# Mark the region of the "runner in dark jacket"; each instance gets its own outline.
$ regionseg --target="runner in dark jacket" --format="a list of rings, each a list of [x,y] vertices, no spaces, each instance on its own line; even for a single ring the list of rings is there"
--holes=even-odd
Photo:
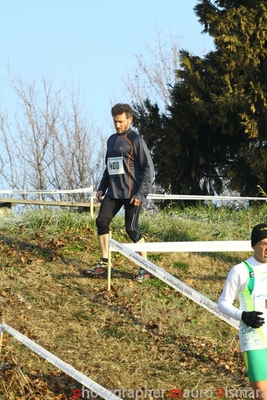
[[[125,210],[125,219],[126,231],[133,243],[144,242],[144,239],[138,228],[138,223],[141,204],[144,202],[151,189],[154,170],[153,162],[145,141],[141,136],[131,129],[131,125],[133,117],[132,108],[127,104],[116,104],[111,111],[114,123],[117,133],[111,135],[107,143],[106,160],[106,167],[96,195],[97,201],[101,202],[99,214],[96,220],[99,241],[101,252],[101,259],[97,264],[94,269],[85,271],[85,275],[94,277],[106,275],[107,271],[108,257],[108,245],[109,225],[114,217],[124,205]],[[150,277],[149,273],[141,268],[135,280],[139,282]],[[142,251],[141,255],[146,258],[147,254]]]

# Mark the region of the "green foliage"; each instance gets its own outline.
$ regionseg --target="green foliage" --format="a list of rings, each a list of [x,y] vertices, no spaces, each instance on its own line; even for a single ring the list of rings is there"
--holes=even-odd
[[[185,271],[188,270],[189,266],[188,263],[182,261],[178,261],[173,264],[173,266]]]
[[[38,232],[42,232],[45,236],[49,237],[53,234],[53,237],[62,237],[62,230],[73,234],[79,232],[84,229],[95,229],[95,221],[86,213],[83,214],[70,212],[66,210],[52,210],[47,208],[43,210],[39,209],[27,212],[22,215],[12,217],[12,224],[9,223],[9,219],[0,218],[0,228],[10,233],[19,231],[25,235],[32,235],[34,234],[38,236]]]
[[[132,281],[132,276],[138,272],[138,266],[120,254],[112,253],[112,260],[117,273],[112,278],[111,290],[107,291],[107,279],[87,279],[80,271],[99,259],[99,248],[95,231],[95,221],[87,214],[46,210],[44,214],[32,211],[20,216],[0,218],[2,262],[0,266],[1,291],[0,301],[2,320],[106,388],[124,387],[129,388],[151,387],[162,388],[183,387],[206,387],[219,388],[222,380],[227,387],[243,386],[247,384],[235,329],[156,277],[140,284]],[[249,239],[251,228],[256,223],[266,221],[267,206],[246,208],[229,206],[213,207],[209,203],[206,207],[169,208],[157,213],[145,212],[141,214],[141,224],[146,230],[147,241],[158,242],[170,237],[176,240],[238,240]],[[73,388],[78,387],[78,383],[5,332],[3,340],[1,365],[11,365],[12,370],[4,371],[1,376],[0,396],[10,400],[26,397],[30,400],[39,400],[61,397],[70,398]],[[158,258],[153,254],[154,260],[157,265],[213,301],[217,301],[229,268],[245,257],[242,253],[215,254],[161,253]],[[118,215],[113,220],[112,235],[116,241],[129,241],[124,231],[124,215]]]
[[[147,211],[140,214],[140,228],[145,234],[147,241],[158,241],[162,242],[175,241],[183,241],[208,240],[248,240],[252,225],[266,221],[267,207],[265,203],[260,206],[243,207],[236,202],[236,207],[231,203],[222,203],[220,207],[209,204],[205,206],[189,207],[182,209],[178,207],[169,209],[168,208],[156,213]],[[47,210],[43,212],[37,210],[28,212],[21,216],[14,216],[8,219],[0,218],[0,230],[6,234],[19,235],[20,239],[34,237],[38,240],[51,242],[51,237],[56,240],[54,246],[60,246],[60,241],[72,251],[80,251],[86,247],[85,238],[92,235],[96,237],[95,220],[91,218],[89,214],[71,213],[67,211],[59,211]],[[111,230],[113,239],[123,242],[129,242],[124,225],[124,215],[117,215],[112,222]],[[160,261],[162,255],[152,252],[151,257],[156,261]],[[9,264],[3,258],[3,263]]]
[[[135,105],[135,124],[143,135],[151,149],[156,169],[156,182],[166,193],[195,194],[208,194],[221,193],[228,188],[244,195],[254,196],[258,194],[258,184],[265,189],[267,185],[267,159],[266,155],[267,107],[267,6],[264,0],[250,1],[219,0],[212,2],[208,0],[199,0],[195,7],[195,11],[205,31],[214,38],[215,49],[202,58],[192,55],[186,50],[180,51],[180,68],[176,73],[176,84],[170,88],[170,96],[171,104],[166,114],[160,113],[157,104],[152,105],[148,98],[143,106]]]

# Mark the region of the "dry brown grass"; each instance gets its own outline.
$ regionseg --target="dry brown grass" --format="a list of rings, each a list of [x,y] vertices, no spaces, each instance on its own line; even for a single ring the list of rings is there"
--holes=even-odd
[[[121,255],[113,253],[113,262],[117,270],[112,280],[112,290],[107,292],[107,279],[90,279],[82,277],[80,270],[97,261],[97,241],[94,229],[89,228],[76,234],[63,234],[61,239],[56,238],[44,239],[41,231],[29,238],[16,234],[13,239],[3,232],[0,246],[2,257],[0,272],[0,302],[2,320],[106,388],[122,388],[134,390],[142,388],[166,390],[165,398],[169,398],[169,390],[173,388],[214,390],[214,398],[218,398],[215,390],[222,387],[235,388],[248,387],[238,343],[237,331],[193,302],[155,278],[142,284],[133,283],[132,278],[139,268]],[[4,332],[0,357],[0,399],[10,400],[61,399],[71,399],[73,390],[82,386]],[[248,255],[239,253],[223,254],[213,254],[162,253],[149,255],[150,260],[216,302],[227,274],[232,265]],[[4,364],[9,368],[1,371]]]

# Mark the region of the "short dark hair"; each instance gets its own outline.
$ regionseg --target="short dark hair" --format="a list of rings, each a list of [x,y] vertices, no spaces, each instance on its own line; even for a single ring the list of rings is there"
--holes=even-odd
[[[132,108],[129,104],[119,103],[115,105],[114,105],[111,110],[111,113],[113,117],[124,113],[125,112],[127,118],[129,118],[133,117],[133,112]]]

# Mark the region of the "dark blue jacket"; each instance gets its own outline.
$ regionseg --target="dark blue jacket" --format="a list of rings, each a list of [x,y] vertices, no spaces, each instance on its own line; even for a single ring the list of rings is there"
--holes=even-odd
[[[133,196],[142,202],[145,200],[151,189],[154,172],[154,168],[151,156],[144,139],[134,131],[130,129],[120,134],[116,133],[110,136],[107,142],[107,148],[105,160],[106,166],[101,182],[98,189],[102,191],[109,197],[117,199],[131,199]]]

